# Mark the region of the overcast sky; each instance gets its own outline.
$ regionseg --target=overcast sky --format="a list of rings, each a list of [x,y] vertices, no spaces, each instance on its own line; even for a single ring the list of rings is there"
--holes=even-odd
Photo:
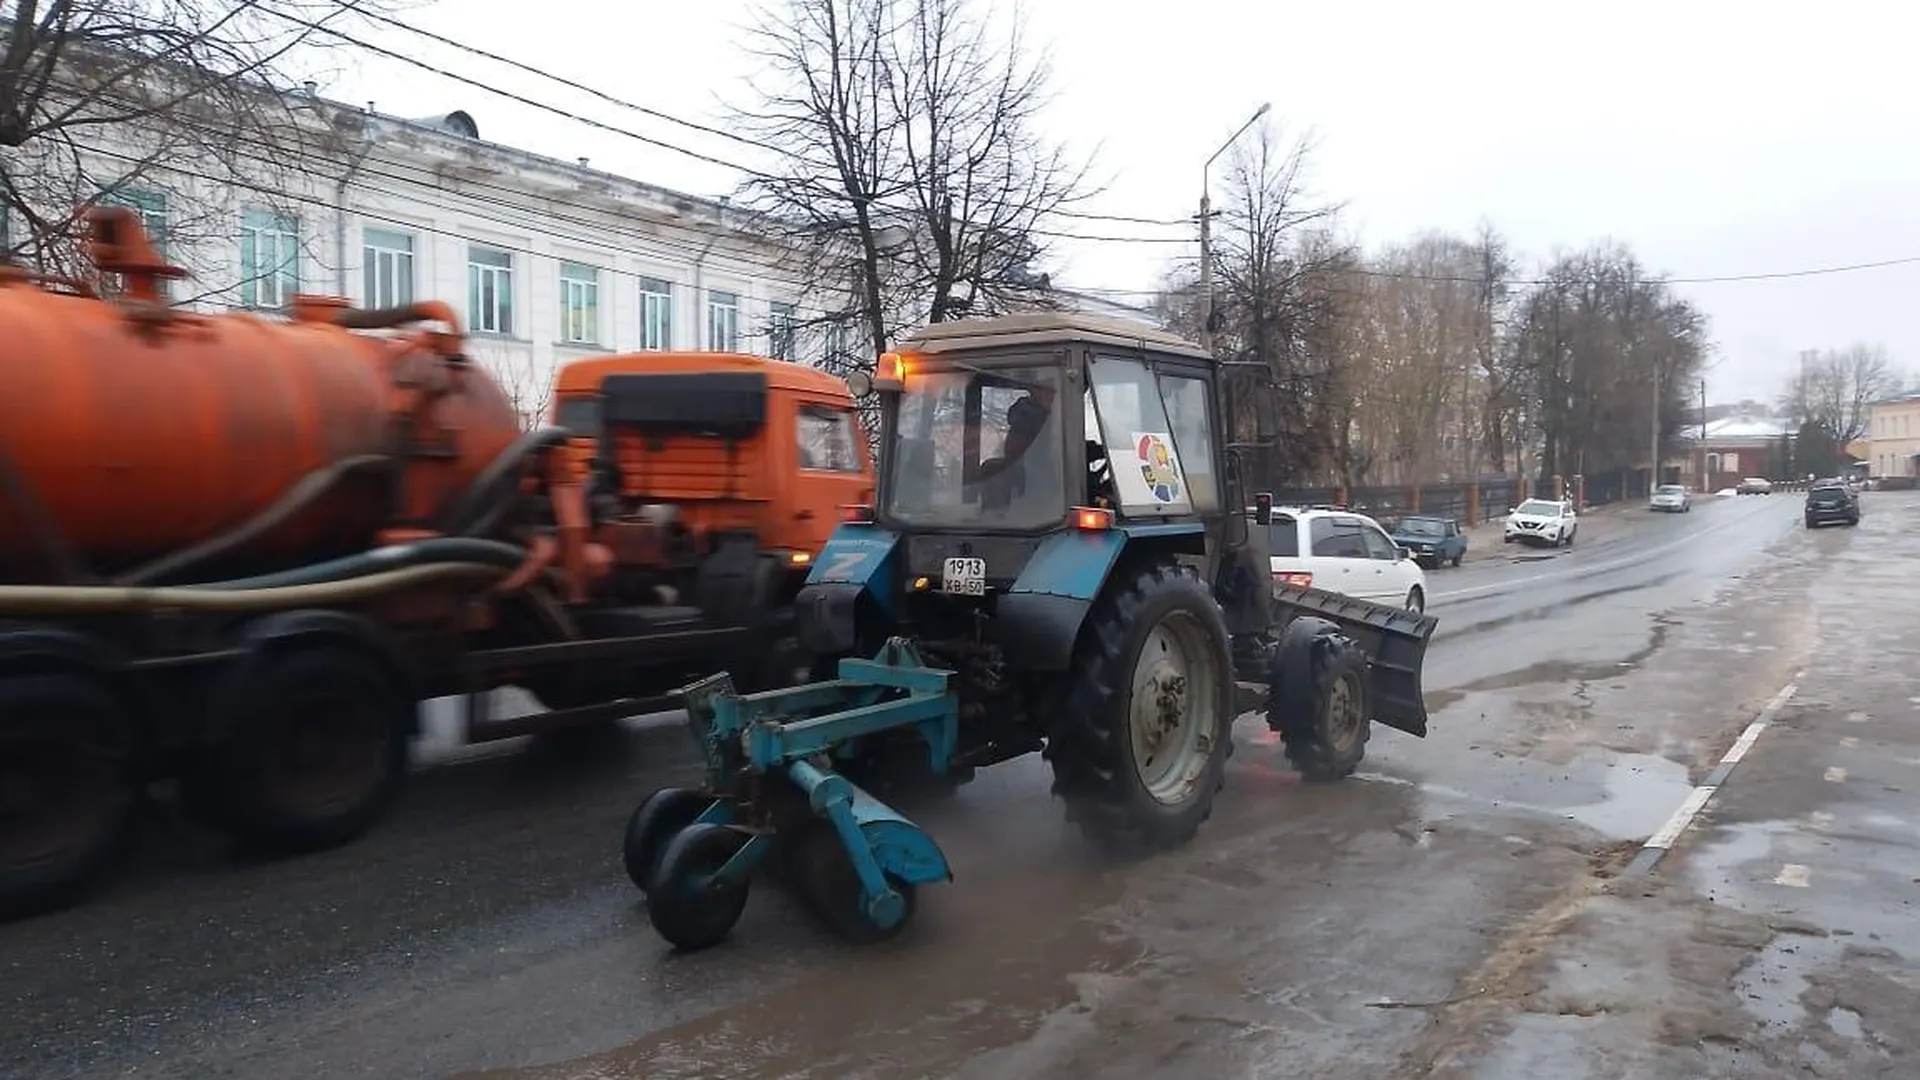
[[[1316,135],[1312,183],[1321,196],[1346,203],[1344,226],[1369,247],[1435,228],[1465,232],[1484,216],[1505,232],[1532,268],[1556,249],[1610,237],[1630,244],[1653,270],[1681,278],[1776,273],[1920,256],[1920,10],[1890,1],[1788,6],[1699,0],[1578,4],[1479,0],[1273,4],[1254,0],[1184,0],[1177,4],[1091,0],[1024,0],[1028,37],[1051,52],[1056,99],[1046,118],[1051,134],[1092,158],[1107,191],[1081,210],[1158,219],[1195,213],[1204,159],[1263,101],[1286,128]],[[529,5],[523,0],[415,0],[406,21],[681,118],[711,122],[748,91],[739,27],[753,17],[750,0]],[[1882,342],[1904,369],[1920,372],[1920,260],[1899,267],[1784,280],[1679,286],[1710,315],[1720,355],[1708,381],[1712,400],[1773,399],[1800,349]],[[467,109],[484,137],[703,195],[729,192],[736,174],[388,60],[347,52],[335,55],[328,96],[411,117]],[[433,65],[672,143],[752,166],[742,146],[617,107],[393,29],[367,39]],[[1076,287],[1145,291],[1191,243],[1067,243],[1058,246],[1056,280]],[[1190,229],[1060,220],[1052,227],[1085,234],[1187,238]]]

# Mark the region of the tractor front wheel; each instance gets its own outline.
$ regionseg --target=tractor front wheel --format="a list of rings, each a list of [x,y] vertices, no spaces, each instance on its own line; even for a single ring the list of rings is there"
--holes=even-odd
[[[1159,850],[1184,844],[1210,815],[1230,750],[1231,700],[1230,645],[1222,613],[1211,593],[1190,568],[1162,562],[1112,582],[1083,627],[1045,753],[1054,774],[1053,791],[1066,802],[1069,818],[1099,843],[1125,850]]]
[[[1269,727],[1281,735],[1288,761],[1307,781],[1332,781],[1351,775],[1363,760],[1371,729],[1366,655],[1354,641],[1325,619],[1302,618],[1289,627],[1275,661],[1268,715]]]

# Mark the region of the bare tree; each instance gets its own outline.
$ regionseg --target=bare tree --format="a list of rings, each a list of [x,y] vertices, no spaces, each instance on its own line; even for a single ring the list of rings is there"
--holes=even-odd
[[[73,273],[80,268],[75,242],[88,207],[103,201],[134,205],[162,234],[154,238],[166,249],[191,248],[204,238],[232,236],[231,206],[211,193],[239,188],[274,210],[291,171],[325,169],[316,158],[330,148],[328,129],[298,115],[306,96],[296,91],[292,68],[330,24],[343,24],[370,0],[89,0],[0,0],[0,213],[5,220],[4,259],[51,272]]]
[[[1315,200],[1305,186],[1312,141],[1286,137],[1276,125],[1264,120],[1231,157],[1224,182],[1227,189],[1213,251],[1217,319],[1216,350],[1224,359],[1257,362],[1270,371],[1271,387],[1259,386],[1244,372],[1233,375],[1238,409],[1232,425],[1243,440],[1253,431],[1255,395],[1270,395],[1280,436],[1277,446],[1252,456],[1251,470],[1258,482],[1275,485],[1345,468],[1342,449],[1350,418],[1350,394],[1343,392],[1343,324],[1358,297],[1357,252],[1330,230],[1339,207]]]
[[[1818,424],[1843,447],[1868,433],[1871,404],[1899,390],[1902,382],[1883,346],[1858,343],[1841,350],[1803,353],[1800,371],[1791,379],[1780,403],[1795,420]]]
[[[491,374],[519,418],[522,430],[533,430],[545,422],[552,403],[554,382],[552,370],[545,370],[526,353],[512,353],[505,358],[485,361],[482,366]]]
[[[1029,57],[1018,29],[996,36],[968,0],[788,0],[776,10],[762,12],[750,47],[764,74],[752,84],[753,103],[734,108],[737,126],[782,155],[778,167],[747,182],[742,200],[789,241],[794,271],[837,326],[857,326],[869,349],[840,351],[840,364],[866,370],[897,335],[914,325],[1045,302],[1047,281],[1032,270],[1044,252],[1033,231],[1043,217],[1081,196],[1084,173],[1038,132],[1038,118],[1045,103],[1046,63]]]
[[[1604,243],[1554,260],[1516,304],[1506,357],[1508,385],[1524,396],[1524,408],[1542,440],[1541,475],[1586,475],[1591,481],[1624,483],[1625,475],[1646,465],[1649,432],[1657,421],[1664,441],[1680,428],[1692,385],[1710,350],[1706,317],[1644,269],[1627,248]]]

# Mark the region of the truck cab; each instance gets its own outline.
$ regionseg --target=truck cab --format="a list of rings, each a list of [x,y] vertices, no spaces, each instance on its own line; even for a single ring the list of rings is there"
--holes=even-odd
[[[836,525],[839,506],[870,501],[874,483],[868,440],[844,380],[802,365],[744,354],[648,352],[578,360],[562,365],[556,376],[550,421],[595,449],[597,498],[616,503],[621,511],[671,521],[682,559],[697,559],[722,536],[752,536],[758,548],[783,560],[802,577]]]

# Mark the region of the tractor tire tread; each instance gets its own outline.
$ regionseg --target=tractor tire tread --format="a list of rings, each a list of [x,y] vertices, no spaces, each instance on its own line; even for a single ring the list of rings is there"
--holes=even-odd
[[[1364,650],[1346,634],[1322,633],[1311,641],[1310,684],[1304,687],[1279,682],[1271,699],[1268,718],[1270,727],[1280,735],[1287,760],[1309,782],[1324,782],[1342,779],[1356,771],[1364,756],[1371,732],[1371,718],[1362,724],[1357,739],[1344,749],[1333,746],[1324,727],[1324,704],[1335,680],[1347,672],[1356,675],[1362,698],[1362,710],[1370,712],[1365,696],[1367,660]]]
[[[1222,662],[1215,677],[1223,699],[1216,706],[1222,721],[1213,736],[1211,777],[1198,784],[1191,804],[1178,813],[1145,815],[1135,808],[1146,795],[1136,791],[1123,722],[1114,719],[1129,685],[1124,668],[1132,659],[1124,655],[1141,612],[1155,595],[1171,592],[1183,593],[1189,606],[1209,618],[1224,661],[1229,641],[1221,609],[1193,569],[1170,562],[1157,562],[1134,571],[1098,600],[1082,631],[1070,670],[1074,673],[1062,692],[1044,755],[1053,769],[1052,793],[1064,800],[1068,819],[1093,841],[1109,849],[1128,852],[1164,850],[1184,845],[1211,816],[1215,794],[1225,786],[1225,760],[1232,752],[1231,665]]]

